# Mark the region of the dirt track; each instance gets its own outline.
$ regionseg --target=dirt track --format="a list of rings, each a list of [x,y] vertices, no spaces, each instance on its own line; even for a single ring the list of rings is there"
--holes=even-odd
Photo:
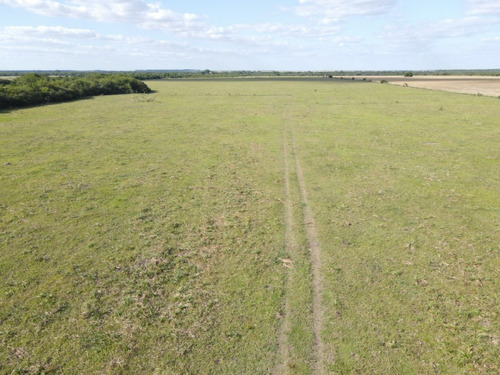
[[[472,94],[478,94],[490,96],[500,96],[500,77],[486,76],[416,76],[412,77],[392,76],[367,76],[362,78],[370,79],[373,81],[387,80],[391,84],[421,88],[453,92]],[[358,79],[361,77],[354,77]]]
[[[310,265],[312,298],[311,302],[312,328],[314,340],[312,350],[314,361],[309,363],[313,374],[324,374],[324,358],[323,341],[321,335],[323,324],[322,296],[323,288],[321,273],[322,263],[318,235],[313,213],[308,202],[308,193],[295,144],[294,130],[289,118],[289,104],[283,109],[282,122],[283,175],[284,179],[285,247],[286,253],[292,259],[281,259],[285,267],[293,269],[294,265],[293,258],[297,258],[301,250],[299,246],[299,227],[303,230],[307,241]],[[287,342],[287,337],[290,333],[291,327],[291,299],[294,293],[291,288],[292,274],[288,271],[286,286],[284,311],[285,315],[282,324],[279,340],[279,354],[280,360],[276,365],[273,374],[284,374],[293,373],[288,366],[293,362],[292,354]],[[301,207],[303,223],[295,223],[293,212],[294,207]],[[291,191],[293,184],[298,191],[301,201],[294,201]],[[295,174],[295,178],[291,177]]]
[[[323,325],[322,298],[323,286],[321,274],[322,263],[321,258],[321,249],[319,245],[319,239],[313,213],[308,202],[308,193],[306,188],[305,179],[302,172],[302,168],[296,151],[294,135],[292,127],[291,135],[292,152],[295,158],[297,182],[298,182],[300,194],[303,206],[304,227],[309,247],[311,261],[312,279],[312,305],[314,344],[315,364],[313,374],[324,374],[324,364],[323,341],[321,337],[321,333]]]

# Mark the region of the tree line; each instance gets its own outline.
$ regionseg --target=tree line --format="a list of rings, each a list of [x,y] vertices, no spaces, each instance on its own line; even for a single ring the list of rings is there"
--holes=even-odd
[[[73,76],[53,77],[37,73],[27,73],[12,80],[6,79],[0,79],[0,108],[9,108],[69,101],[91,96],[134,93],[150,93],[151,89],[143,82],[133,76],[124,74],[106,74],[92,73],[79,76]]]
[[[125,73],[142,80],[175,79],[221,78],[260,77],[336,77],[369,76],[380,76],[393,75],[397,76],[424,75],[433,75],[446,76],[450,75],[471,76],[500,76],[500,69],[470,70],[433,70],[417,71],[399,70],[385,71],[381,70],[367,71],[358,70],[322,71],[251,71],[243,70],[221,71],[215,71],[207,70],[177,71],[147,70],[141,71],[127,72]]]

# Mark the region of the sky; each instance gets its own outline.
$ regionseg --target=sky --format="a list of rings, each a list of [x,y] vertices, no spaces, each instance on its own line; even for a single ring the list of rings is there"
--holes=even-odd
[[[424,70],[449,69],[500,69],[500,0],[204,0],[0,0],[0,70],[119,70],[176,69],[317,71],[322,70]]]

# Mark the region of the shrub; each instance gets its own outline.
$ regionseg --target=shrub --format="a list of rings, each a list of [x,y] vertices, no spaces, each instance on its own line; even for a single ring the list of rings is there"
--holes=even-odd
[[[139,93],[143,94],[150,93],[151,89],[143,82],[131,76],[122,74],[99,74],[93,73],[78,77],[50,77],[33,73],[28,73],[6,84],[0,85],[0,108],[25,106],[67,101],[89,96],[135,93]]]

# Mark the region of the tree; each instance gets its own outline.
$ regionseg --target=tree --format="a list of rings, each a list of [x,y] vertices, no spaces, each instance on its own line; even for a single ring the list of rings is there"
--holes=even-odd
[[[0,84],[0,108],[17,107],[67,101],[89,96],[135,93],[150,93],[151,89],[143,82],[133,77],[123,74],[98,74],[94,73],[82,76],[62,77],[49,77],[45,75],[31,73],[19,77],[7,84]]]

